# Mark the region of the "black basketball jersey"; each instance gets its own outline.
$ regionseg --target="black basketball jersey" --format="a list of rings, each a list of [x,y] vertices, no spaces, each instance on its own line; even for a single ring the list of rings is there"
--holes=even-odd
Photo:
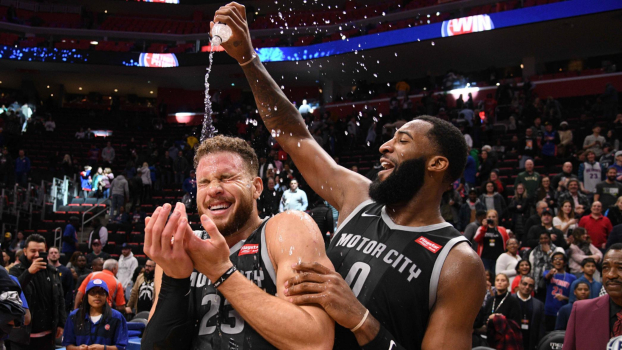
[[[225,298],[213,286],[211,281],[204,275],[194,270],[191,276],[190,303],[189,314],[194,316],[195,322],[194,338],[192,342],[192,349],[201,350],[217,350],[276,349],[260,335],[249,325],[244,320]],[[265,235],[265,226],[268,220],[266,220],[244,241],[240,241],[230,249],[230,257],[231,261],[241,273],[267,293],[273,295],[277,293],[275,272],[268,254]],[[204,231],[195,231],[195,234],[203,239],[208,239],[208,234]]]
[[[438,283],[442,266],[450,250],[458,243],[469,241],[448,223],[444,223],[423,227],[408,227],[395,224],[387,213],[385,207],[370,200],[362,203],[344,220],[331,242],[327,253],[335,268],[345,279],[358,299],[370,312],[395,338],[398,343],[408,349],[420,349],[427,326],[430,312],[435,302]],[[351,331],[337,325],[334,349],[359,349],[358,343]]]

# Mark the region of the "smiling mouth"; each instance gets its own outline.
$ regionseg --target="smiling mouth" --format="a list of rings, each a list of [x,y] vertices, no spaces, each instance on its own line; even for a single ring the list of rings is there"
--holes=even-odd
[[[232,206],[232,204],[230,203],[218,203],[216,204],[215,204],[208,206],[209,211],[215,214],[222,213],[224,212]]]
[[[384,170],[389,170],[394,168],[395,167],[393,163],[385,159],[382,159],[380,162],[381,165]]]

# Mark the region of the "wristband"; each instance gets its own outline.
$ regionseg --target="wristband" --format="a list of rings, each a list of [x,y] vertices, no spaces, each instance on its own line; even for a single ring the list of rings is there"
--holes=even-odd
[[[383,326],[380,326],[378,333],[374,339],[368,343],[360,347],[363,350],[384,350],[388,349],[395,350],[402,350],[405,348],[398,344],[392,334],[386,330]]]
[[[217,279],[217,281],[213,283],[214,288],[217,288],[229,278],[237,269],[235,266],[232,266],[231,268],[224,273],[221,277]]]
[[[369,314],[369,309],[367,309],[365,313],[363,318],[362,319],[359,323],[359,324],[355,326],[355,327],[351,329],[351,332],[355,332],[356,331],[363,325],[367,318]]]
[[[245,66],[249,64],[257,57],[258,57],[256,53],[253,52],[251,59],[246,62],[243,63],[239,63],[239,65],[243,67],[244,66]]]

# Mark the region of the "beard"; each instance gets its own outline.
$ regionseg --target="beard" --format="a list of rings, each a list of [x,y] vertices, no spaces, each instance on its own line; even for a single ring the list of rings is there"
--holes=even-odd
[[[239,206],[232,215],[232,216],[228,221],[223,224],[215,224],[220,233],[224,236],[230,236],[234,234],[240,230],[247,222],[250,218],[253,208],[253,199],[250,195],[250,200],[246,202],[242,201],[239,202]],[[199,215],[205,214],[208,215],[199,207]]]
[[[607,177],[610,182],[612,182],[616,180],[616,176],[609,176]]]
[[[146,281],[150,281],[154,280],[155,272],[155,270],[150,272],[145,271],[144,274],[144,278]]]
[[[377,178],[370,184],[369,191],[370,198],[376,202],[383,205],[389,205],[403,203],[407,202],[413,198],[420,190],[424,184],[425,176],[425,169],[426,161],[424,157],[404,161],[394,168],[393,172],[382,182]]]

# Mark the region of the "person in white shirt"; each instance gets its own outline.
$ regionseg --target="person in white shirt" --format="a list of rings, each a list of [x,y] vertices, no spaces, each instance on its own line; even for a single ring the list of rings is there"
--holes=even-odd
[[[121,284],[124,290],[125,290],[132,281],[132,277],[135,270],[138,266],[138,262],[131,251],[130,247],[127,243],[123,243],[122,248],[122,254],[119,259],[119,269],[117,274],[117,278]]]
[[[512,238],[507,241],[506,246],[507,251],[499,256],[496,262],[495,272],[504,274],[508,276],[510,285],[511,285],[514,279],[517,274],[516,267],[518,263],[521,259],[517,254],[519,247],[518,241],[514,238]]]

